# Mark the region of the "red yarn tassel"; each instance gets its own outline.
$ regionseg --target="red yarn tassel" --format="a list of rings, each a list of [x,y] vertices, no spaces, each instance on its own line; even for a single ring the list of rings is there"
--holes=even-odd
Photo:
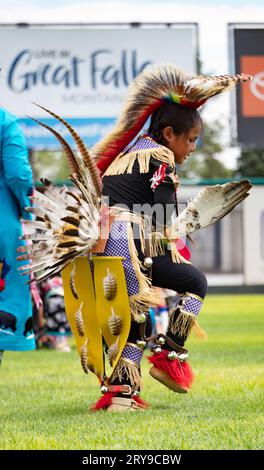
[[[189,248],[185,243],[183,239],[179,238],[175,243],[176,243],[176,247],[180,254],[182,256],[188,261],[190,260],[191,256],[191,252]]]
[[[142,399],[138,396],[133,396],[133,400],[136,402],[139,407],[145,409],[150,407],[149,403]]]
[[[90,410],[94,412],[103,409],[108,408],[112,403],[112,399],[115,395],[115,393],[106,392],[95,404],[91,406]]]
[[[167,355],[169,351],[164,349],[161,353],[152,355],[148,357],[149,362],[151,362],[155,367],[168,373],[171,378],[177,383],[183,387],[183,388],[188,389],[191,387],[194,377],[193,371],[190,366],[187,362],[181,362],[177,359],[173,360],[168,359]]]

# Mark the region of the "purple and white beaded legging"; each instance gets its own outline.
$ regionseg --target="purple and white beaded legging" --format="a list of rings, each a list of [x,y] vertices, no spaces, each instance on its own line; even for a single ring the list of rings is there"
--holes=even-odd
[[[188,293],[182,297],[181,305],[180,307],[181,311],[188,314],[188,313],[196,317],[197,318],[199,314],[202,307],[203,303],[202,299],[199,299],[198,296],[195,296],[191,294]]]
[[[124,348],[122,352],[121,357],[125,359],[128,359],[137,364],[138,367],[140,367],[140,363],[143,355],[143,351],[140,349],[135,345],[135,346],[130,343],[127,343]]]
[[[128,238],[128,234],[129,222],[123,221],[115,221],[112,225],[109,238],[106,244],[104,252],[96,255],[97,256],[121,256],[125,259],[122,262],[124,270],[126,283],[129,296],[135,295],[139,293],[139,283],[135,272],[133,266],[130,255]]]

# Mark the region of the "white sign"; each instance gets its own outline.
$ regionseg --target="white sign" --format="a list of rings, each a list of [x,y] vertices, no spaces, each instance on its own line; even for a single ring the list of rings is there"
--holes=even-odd
[[[196,73],[197,37],[196,25],[192,25],[172,25],[169,29],[165,26],[132,28],[127,25],[113,28],[99,27],[64,27],[57,28],[53,27],[1,28],[0,33],[1,48],[0,52],[1,82],[1,105],[23,119],[22,123],[28,139],[45,142],[46,130],[37,136],[36,125],[25,118],[26,114],[35,117],[50,117],[31,103],[39,103],[66,118],[76,120],[77,124],[82,126],[89,140],[89,134],[99,136],[112,125],[124,100],[127,88],[136,76],[149,64],[172,63],[191,73]]]
[[[249,196],[243,204],[244,211],[243,215],[244,245],[244,261],[245,281],[246,285],[264,285],[264,186],[253,186]]]

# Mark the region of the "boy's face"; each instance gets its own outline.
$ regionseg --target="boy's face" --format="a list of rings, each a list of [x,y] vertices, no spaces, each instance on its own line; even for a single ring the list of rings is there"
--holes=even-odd
[[[179,164],[183,164],[184,162],[191,153],[195,151],[196,147],[197,140],[200,134],[202,129],[202,125],[200,120],[190,131],[184,134],[179,135],[175,135],[171,127],[165,129],[171,129],[171,131],[166,133],[167,134],[163,136],[166,140],[167,147],[174,153],[175,159],[175,163]]]

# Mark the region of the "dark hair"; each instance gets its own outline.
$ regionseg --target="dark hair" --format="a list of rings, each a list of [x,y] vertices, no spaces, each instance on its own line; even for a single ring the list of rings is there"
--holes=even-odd
[[[187,133],[200,122],[202,122],[200,115],[197,109],[193,109],[171,102],[166,102],[156,111],[152,114],[149,128],[148,133],[155,141],[164,146],[165,142],[162,134],[162,130],[166,127],[171,126],[173,130],[176,135],[186,134]]]

